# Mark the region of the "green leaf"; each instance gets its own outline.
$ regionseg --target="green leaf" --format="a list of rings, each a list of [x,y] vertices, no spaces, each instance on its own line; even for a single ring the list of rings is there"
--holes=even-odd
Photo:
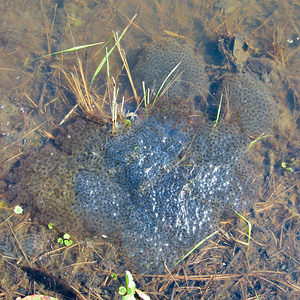
[[[71,240],[64,240],[64,244],[67,246],[71,246],[73,243],[73,241]]]
[[[111,277],[115,280],[117,280],[118,277],[117,274],[113,273],[111,273]]]
[[[63,239],[67,239],[66,240],[70,239],[71,235],[70,237],[70,234],[66,233],[63,235]]]
[[[54,225],[51,221],[48,225],[48,227],[51,231],[52,230]]]
[[[16,214],[22,214],[23,212],[23,208],[22,207],[17,205],[16,207],[15,205],[14,212]]]
[[[126,273],[126,280],[127,294],[130,295],[130,294],[134,295],[135,291],[135,286],[136,288],[135,282],[134,282],[132,274],[128,271],[124,272]]]
[[[286,171],[293,172],[294,171],[293,168],[290,167],[290,165],[293,165],[297,163],[293,162],[289,163],[283,162],[281,163],[281,167],[285,169]]]
[[[127,291],[126,288],[127,287],[121,286],[119,288],[119,294],[123,296],[124,295],[125,295]]]
[[[62,238],[58,238],[57,241],[59,244],[64,244],[64,242]]]

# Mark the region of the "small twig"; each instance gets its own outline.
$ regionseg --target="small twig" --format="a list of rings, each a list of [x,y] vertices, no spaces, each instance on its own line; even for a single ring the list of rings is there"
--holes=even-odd
[[[15,239],[18,246],[24,257],[28,263],[30,267],[32,267],[31,264],[31,263],[28,258],[21,245],[16,236],[16,235],[13,230],[11,226],[10,222],[8,222],[10,229]]]

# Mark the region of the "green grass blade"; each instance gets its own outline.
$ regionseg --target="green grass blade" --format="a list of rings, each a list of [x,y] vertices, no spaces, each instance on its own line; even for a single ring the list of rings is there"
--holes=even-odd
[[[223,90],[221,93],[219,104],[217,115],[217,117],[215,121],[213,126],[213,130],[215,129],[218,124],[219,119],[220,115],[222,102],[223,96]]]
[[[250,143],[247,148],[247,151],[249,151],[253,145],[254,145],[260,140],[264,138],[266,138],[272,135],[262,135],[260,136],[251,142]]]
[[[144,96],[143,99],[145,107],[146,108],[147,107],[147,103],[146,98],[147,98],[145,85],[145,81],[142,81],[143,92]]]
[[[98,66],[92,78],[91,83],[92,85],[96,77],[101,70],[104,65],[108,59],[108,58],[115,48],[116,46],[116,44],[107,52],[106,53],[105,57],[104,57]]]
[[[258,295],[256,291],[254,291],[256,296],[256,299],[259,300],[259,299]]]
[[[91,83],[92,85],[96,77],[101,70],[104,65],[106,62],[108,58],[114,50],[116,48],[117,44],[115,43],[113,47],[107,52],[105,56],[100,63],[97,68],[92,78]],[[118,39],[119,43],[123,37],[132,23],[135,18],[136,18],[137,14],[136,13],[132,19],[131,19],[129,23],[123,31]]]
[[[240,214],[238,212],[234,211],[237,215],[239,218],[243,220],[245,224],[247,229],[248,239],[247,245],[249,246],[250,244],[251,235],[252,227],[251,223],[246,218]]]
[[[107,61],[107,76],[109,82],[110,79],[110,70],[109,59],[107,59],[106,63]],[[106,56],[108,52],[107,51],[107,46],[106,49]]]
[[[103,42],[99,42],[97,43],[89,44],[85,45],[75,46],[71,48],[59,51],[49,54],[42,56],[39,57],[29,62],[27,58],[24,64],[25,67],[29,64],[41,59],[55,55],[61,54],[64,53],[76,51],[90,47],[92,47],[98,45],[103,44]]]
[[[96,53],[95,56],[99,54],[105,47],[106,49],[106,47],[111,41],[114,37],[113,35],[113,33],[110,37],[103,45]]]
[[[152,106],[154,106],[161,91],[164,85],[168,79],[175,71],[179,66],[181,63],[180,61],[171,71],[165,79],[161,85],[152,104]]]
[[[201,245],[206,241],[219,232],[219,230],[217,230],[215,231],[211,234],[202,240],[193,248],[178,261],[177,260],[176,265],[183,261],[186,257],[187,257]]]

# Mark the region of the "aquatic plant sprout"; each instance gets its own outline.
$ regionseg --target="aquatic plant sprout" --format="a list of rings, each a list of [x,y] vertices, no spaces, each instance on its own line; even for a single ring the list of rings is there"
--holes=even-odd
[[[30,64],[41,59],[56,55],[66,53],[80,50],[95,46],[105,43],[103,42],[96,42],[98,43],[89,44],[85,45],[75,46],[71,48],[59,51],[45,55],[39,57],[31,61],[27,58],[24,63],[24,65],[25,67]]]
[[[289,163],[285,162],[283,162],[281,163],[281,167],[290,172],[294,172],[294,170],[291,166],[296,164],[297,163],[293,161]]]
[[[250,143],[247,148],[247,151],[249,151],[256,143],[262,139],[272,136],[270,135],[265,135],[261,134],[261,135],[252,141]]]
[[[164,86],[167,81],[169,78],[175,71],[179,66],[181,63],[180,61],[170,72],[164,80],[161,85],[157,92],[152,104],[152,106],[154,106],[159,96],[164,94],[164,93],[177,79],[181,74],[181,73],[173,80],[167,84],[163,91],[162,90]],[[148,87],[147,92],[148,92],[146,95],[146,92],[145,81],[142,81],[143,95],[143,100],[146,108],[150,103],[150,90]],[[162,91],[162,94],[161,92]]]
[[[14,212],[16,214],[22,214],[23,212],[23,208],[21,206],[17,205],[16,207],[15,205]]]
[[[198,248],[205,242],[215,235],[220,231],[218,230],[215,231],[211,234],[210,235],[203,239],[198,243],[187,253],[179,260],[177,261],[175,265],[179,264],[181,262],[186,258],[193,252]]]
[[[135,293],[140,298],[138,299],[146,300],[150,300],[150,297],[143,292],[136,288],[136,285],[133,279],[133,278],[132,274],[128,271],[124,272],[127,274],[125,275],[126,281],[126,286],[120,286],[119,289],[119,293],[122,297],[122,300],[136,300]]]
[[[179,66],[181,63],[180,61],[170,72],[161,85],[153,101],[152,106],[154,106],[157,100],[158,96],[159,96],[162,89],[169,78],[175,71]]]
[[[218,124],[219,119],[220,115],[222,102],[223,96],[223,90],[221,93],[219,104],[217,115],[217,117],[215,121],[213,126],[213,130],[215,129]]]
[[[112,48],[107,52],[105,56],[100,63],[97,68],[92,78],[91,83],[92,85],[96,77],[101,70],[104,65],[106,62],[108,58],[112,53],[117,46],[117,41]],[[134,20],[136,18],[137,14],[136,13],[132,19],[131,19],[129,23],[123,31],[118,39],[118,42],[120,42],[123,37]]]
[[[234,211],[237,216],[245,223],[247,229],[248,241],[246,244],[249,248],[251,237],[252,226],[250,222],[251,221],[249,221],[242,215],[235,211]],[[244,242],[239,241],[242,243]]]
[[[128,271],[126,271],[126,287],[122,286],[120,286],[119,290],[119,294],[121,295],[123,300],[135,300],[134,293],[135,295],[135,288],[136,286],[131,273]]]
[[[48,225],[48,227],[51,231],[52,230],[54,225],[51,221]]]
[[[70,238],[71,238],[70,234],[66,233],[62,236],[64,237],[59,237],[57,240],[58,243],[62,245],[64,244],[66,246],[70,246],[74,243],[73,242]],[[50,224],[49,222],[48,226],[49,228],[49,224]]]

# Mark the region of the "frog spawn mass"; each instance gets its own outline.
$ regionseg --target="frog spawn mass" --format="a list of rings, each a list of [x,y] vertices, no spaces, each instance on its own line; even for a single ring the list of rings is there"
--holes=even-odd
[[[53,222],[62,232],[69,232],[73,235],[83,235],[119,237],[123,251],[130,257],[136,271],[157,273],[164,271],[163,260],[170,267],[189,249],[214,230],[224,211],[234,209],[240,211],[249,206],[253,200],[255,189],[250,189],[253,176],[251,165],[248,163],[246,147],[249,141],[241,136],[236,126],[223,124],[212,130],[212,124],[186,132],[165,120],[158,119],[154,116],[147,118],[116,136],[111,136],[109,132],[95,126],[89,131],[90,123],[80,122],[76,134],[68,133],[76,141],[75,135],[81,136],[77,144],[73,142],[71,154],[56,150],[50,144],[29,159],[21,160],[19,168],[15,172],[15,184],[11,186],[10,195],[17,203],[27,202],[45,223]],[[60,145],[60,149],[69,149],[64,145]],[[61,138],[66,143],[70,140]]]
[[[164,87],[171,83],[167,91],[168,95],[172,98],[176,97],[182,99],[188,97],[193,98],[197,96],[205,100],[209,90],[209,81],[204,66],[204,60],[201,55],[197,54],[193,51],[194,46],[192,43],[188,44],[182,44],[175,40],[161,40],[148,45],[145,49],[144,53],[140,57],[134,71],[134,77],[136,80],[136,85],[143,94],[142,83],[144,81],[147,89],[148,87],[155,95],[165,80],[166,80]]]
[[[248,204],[255,191],[249,188],[253,176],[245,154],[247,141],[240,138],[236,127],[228,125],[221,127],[214,132],[210,126],[197,133],[193,140],[184,132],[154,118],[144,120],[128,132],[109,139],[105,146],[104,162],[107,172],[99,174],[88,170],[82,170],[73,178],[76,195],[72,208],[76,215],[83,219],[88,228],[103,234],[112,236],[119,233],[122,247],[133,260],[136,268],[141,272],[163,272],[163,260],[170,268],[184,251],[203,238],[215,228],[220,216],[226,208],[240,210]],[[196,145],[206,142],[210,146],[202,148]],[[186,156],[189,147],[193,153]],[[247,175],[240,170],[247,168]]]
[[[273,128],[276,122],[279,118],[279,111],[276,103],[271,91],[256,75],[249,72],[244,73],[227,74],[224,79],[224,85],[228,93],[228,97],[230,108],[233,111],[237,113],[241,126],[245,131],[247,133],[254,137],[258,137],[261,134],[270,134],[273,132]]]
[[[61,137],[60,151],[49,145],[34,155],[27,161],[22,159],[10,193],[10,198],[21,204],[24,200],[37,211],[45,223],[54,222],[62,231],[85,235],[89,233],[99,236],[119,237],[122,249],[131,257],[137,272],[163,272],[163,260],[169,268],[189,249],[214,230],[224,212],[235,210],[241,211],[251,205],[257,191],[253,184],[254,174],[247,149],[250,142],[240,127],[220,121],[216,128],[210,122],[188,131],[185,126],[178,125],[173,119],[163,118],[157,115],[143,119],[118,135],[113,137],[107,130],[90,123],[81,121],[69,126],[72,133],[67,133]],[[146,59],[139,61],[136,67],[136,75],[143,69],[144,82],[156,90],[172,69],[181,61],[177,76],[182,72],[180,80],[173,84],[169,92],[169,97],[196,97],[199,90],[208,90],[208,79],[204,70],[202,58],[197,57],[193,51],[175,41],[152,45],[147,51]],[[226,75],[224,85],[228,88],[231,99],[230,106],[238,114],[241,127],[247,134],[258,135],[262,129],[265,134],[271,130],[274,122],[274,101],[268,90],[258,78],[247,73]],[[180,115],[180,108],[175,111]],[[74,143],[70,148],[68,142]],[[71,139],[64,138],[71,135]],[[160,100],[169,101],[165,98]]]

